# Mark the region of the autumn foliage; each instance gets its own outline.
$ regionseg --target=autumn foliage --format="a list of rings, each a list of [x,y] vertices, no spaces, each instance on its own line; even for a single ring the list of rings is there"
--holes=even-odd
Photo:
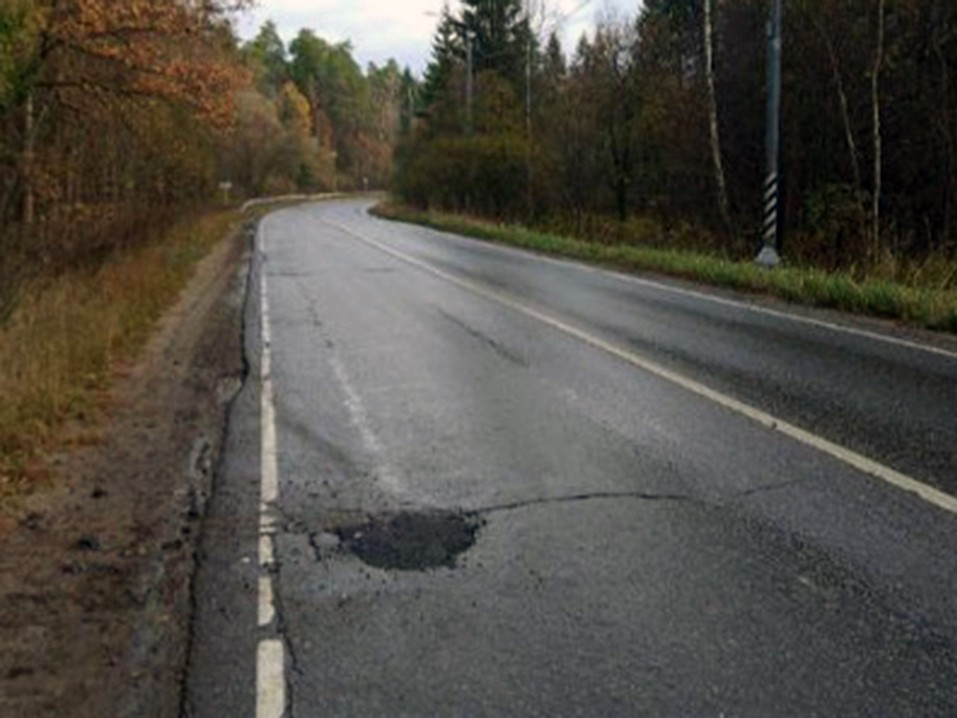
[[[4,0],[0,8],[0,270],[0,323],[16,304],[19,286],[29,277],[48,276],[109,257],[116,248],[136,244],[162,229],[192,205],[264,194],[383,186],[391,175],[392,154],[411,77],[393,62],[363,71],[353,59],[349,43],[330,43],[306,29],[287,47],[270,22],[246,44],[235,36],[234,21],[250,0]]]
[[[182,203],[210,194],[216,180],[214,138],[232,125],[235,91],[246,82],[246,72],[237,60],[229,19],[237,4],[180,0],[126,0],[122,3],[99,0],[6,0],[0,11],[0,123],[4,134],[0,150],[0,251],[0,317],[14,305],[16,287],[25,277],[50,274],[78,264],[98,261],[116,246],[132,244],[164,227]]]
[[[255,76],[253,86],[244,92],[237,116],[237,134],[231,171],[241,184],[257,194],[287,190],[343,190],[384,187],[391,175],[393,150],[403,123],[407,125],[413,81],[407,69],[404,73],[392,59],[380,67],[372,63],[363,71],[353,57],[350,42],[331,43],[305,28],[286,46],[272,23],[267,21],[256,37],[242,48],[244,60]]]

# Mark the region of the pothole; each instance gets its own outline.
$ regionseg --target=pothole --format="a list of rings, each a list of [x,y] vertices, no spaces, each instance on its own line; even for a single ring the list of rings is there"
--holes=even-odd
[[[340,527],[335,530],[343,546],[367,564],[376,568],[411,571],[420,571],[442,566],[451,568],[455,566],[456,558],[474,545],[477,533],[483,522],[476,514],[449,511],[429,511],[425,512],[405,512],[374,518],[362,524]]]

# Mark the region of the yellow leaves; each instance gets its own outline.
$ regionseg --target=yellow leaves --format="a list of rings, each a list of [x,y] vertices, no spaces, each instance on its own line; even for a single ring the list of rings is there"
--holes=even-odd
[[[312,112],[308,100],[303,96],[294,83],[288,81],[283,84],[280,94],[280,117],[285,125],[304,136],[310,135],[312,130]]]

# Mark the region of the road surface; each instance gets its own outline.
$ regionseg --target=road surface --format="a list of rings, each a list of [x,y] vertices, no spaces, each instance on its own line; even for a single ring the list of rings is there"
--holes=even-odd
[[[854,327],[690,290],[686,285],[634,278],[372,218],[366,201],[334,201],[281,210],[261,222],[250,279],[244,336],[250,375],[233,408],[227,446],[205,527],[184,709],[189,716],[468,715],[956,715],[957,696],[957,352],[942,339],[931,345],[890,330]]]

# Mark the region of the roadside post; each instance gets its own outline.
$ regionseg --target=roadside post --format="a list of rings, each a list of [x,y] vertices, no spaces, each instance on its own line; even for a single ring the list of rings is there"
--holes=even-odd
[[[780,135],[781,70],[782,41],[781,37],[782,17],[782,0],[772,0],[768,28],[768,55],[766,149],[767,171],[765,176],[763,201],[763,246],[755,260],[758,265],[767,268],[777,267],[781,261],[779,253],[779,169]]]

